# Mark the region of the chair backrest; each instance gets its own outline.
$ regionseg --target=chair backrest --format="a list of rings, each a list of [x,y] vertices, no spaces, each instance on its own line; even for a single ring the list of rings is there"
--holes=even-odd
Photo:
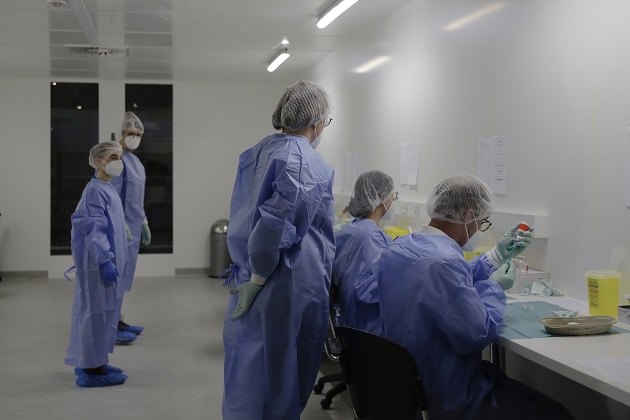
[[[351,397],[356,416],[360,419],[415,420],[418,411],[426,411],[427,403],[422,384],[415,362],[407,350],[398,344],[379,336],[355,329],[346,327],[336,327],[336,332],[341,342],[341,365]]]

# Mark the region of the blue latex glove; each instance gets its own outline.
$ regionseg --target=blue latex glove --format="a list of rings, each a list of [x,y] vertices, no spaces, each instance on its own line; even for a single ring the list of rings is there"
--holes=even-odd
[[[125,233],[128,241],[132,241],[134,238],[128,225],[125,222]]]
[[[239,294],[239,299],[237,305],[235,309],[231,315],[231,320],[235,320],[239,318],[245,314],[250,308],[256,296],[260,291],[263,287],[254,283],[250,280],[240,285],[236,288],[230,291],[231,295]]]
[[[496,249],[504,261],[508,260],[524,251],[532,241],[532,235],[533,229],[525,232],[518,229],[519,223],[506,232],[496,245]]]
[[[490,275],[489,279],[498,283],[503,290],[511,289],[514,283],[515,279],[514,264],[507,265],[509,264],[505,263],[494,272]]]
[[[141,243],[144,247],[150,245],[151,239],[151,232],[149,228],[148,223],[145,223],[141,225]]]
[[[118,275],[117,269],[113,262],[109,260],[102,264],[101,265],[101,269],[104,279],[112,283],[116,283]]]

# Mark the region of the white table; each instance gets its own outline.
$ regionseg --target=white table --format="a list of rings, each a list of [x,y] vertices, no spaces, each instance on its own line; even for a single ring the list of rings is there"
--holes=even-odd
[[[585,336],[571,336],[522,339],[507,339],[500,336],[499,343],[499,354],[503,357],[506,349],[548,369],[630,407],[630,382],[620,382],[604,375],[577,362],[579,360],[606,359],[630,357],[630,333],[620,333]],[[543,301],[570,309],[580,310],[581,314],[588,315],[588,307],[586,303],[578,300],[564,297],[551,297],[529,296],[525,297],[510,295],[515,300],[508,300],[508,303],[532,301]],[[615,326],[623,329],[630,330],[630,326],[619,322]]]

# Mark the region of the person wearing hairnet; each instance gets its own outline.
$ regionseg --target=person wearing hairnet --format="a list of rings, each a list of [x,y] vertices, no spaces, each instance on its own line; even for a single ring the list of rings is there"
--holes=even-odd
[[[427,396],[432,419],[524,419],[573,419],[562,405],[523,384],[508,378],[497,366],[482,360],[481,351],[489,344],[499,338],[506,306],[506,297],[503,290],[511,287],[514,280],[513,264],[508,271],[505,260],[486,279],[474,273],[472,267],[465,261],[462,251],[488,226],[495,199],[493,192],[478,178],[468,175],[449,177],[440,182],[429,195],[426,208],[431,221],[418,232],[398,239],[381,253],[381,258],[370,265],[359,277],[357,284],[357,298],[369,302],[378,301],[380,308],[377,333],[405,347],[415,359]],[[519,239],[517,233],[527,238],[524,232],[513,231],[510,235],[518,250],[522,250],[528,241]],[[490,257],[503,256],[499,250]]]
[[[151,233],[144,210],[144,199],[146,176],[144,167],[138,157],[132,153],[139,147],[144,131],[144,127],[140,119],[132,112],[126,112],[123,116],[121,145],[123,150],[122,159],[125,168],[120,176],[112,179],[112,184],[118,193],[122,202],[125,216],[125,221],[128,227],[129,240],[128,259],[125,271],[122,275],[119,285],[124,291],[130,292],[135,272],[140,245],[147,246],[151,243]],[[130,325],[124,322],[122,314],[119,316],[116,344],[131,343],[143,331],[144,327],[136,325]],[[122,307],[122,294],[119,304],[119,312]]]
[[[224,392],[222,410],[224,420],[260,419],[298,419],[313,389],[322,355],[328,320],[328,293],[335,246],[333,229],[334,207],[332,191],[333,170],[315,150],[326,126],[330,123],[331,99],[324,89],[313,82],[300,81],[287,88],[272,115],[273,127],[282,132],[269,135],[241,154],[231,201],[227,243],[233,263],[228,285],[233,284],[225,318],[223,335],[225,352],[224,375]]]
[[[71,218],[71,249],[76,271],[76,283],[73,302],[70,340],[65,361],[66,365],[75,366],[76,384],[81,387],[97,387],[117,385],[124,383],[127,377],[120,368],[108,365],[108,354],[113,352],[116,329],[115,324],[118,317],[117,301],[123,292],[119,286],[120,273],[124,272],[128,253],[125,232],[125,224],[122,204],[110,181],[120,175],[123,169],[122,148],[117,142],[106,141],[91,147],[88,164],[96,170],[96,176],[89,181]]]
[[[353,327],[357,326],[355,319],[361,311],[357,312],[354,294],[354,284],[359,274],[365,266],[374,260],[393,241],[378,226],[380,221],[391,221],[394,215],[394,202],[397,198],[397,194],[394,190],[393,178],[382,172],[375,170],[362,173],[356,180],[353,193],[348,206],[349,213],[355,218],[342,227],[336,234],[336,250],[333,268],[333,284],[337,290],[338,296],[337,300],[340,307],[340,313],[337,319],[338,325]]]

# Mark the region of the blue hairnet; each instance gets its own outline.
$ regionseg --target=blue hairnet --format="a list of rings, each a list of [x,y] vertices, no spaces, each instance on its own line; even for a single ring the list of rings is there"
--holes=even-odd
[[[297,131],[320,122],[324,120],[329,114],[331,110],[331,98],[323,88],[312,82],[302,80],[288,87],[279,102],[272,116],[272,123],[275,129],[285,128],[293,131]]]
[[[473,220],[482,220],[490,216],[494,206],[495,196],[491,189],[481,180],[471,175],[461,175],[450,177],[438,183],[429,196],[427,200],[426,209],[428,214],[431,219],[441,220],[454,223],[463,224],[471,222]],[[464,220],[464,214],[472,208],[474,214],[474,218],[470,220]]]
[[[140,119],[132,112],[125,112],[122,125],[122,131],[135,131],[143,133],[144,129],[143,125]]]
[[[375,170],[362,173],[356,180],[353,193],[349,203],[349,211],[352,216],[358,218],[362,217],[372,212],[382,203],[387,200],[393,191],[394,187],[393,180],[390,176],[380,171]]]
[[[89,165],[95,169],[99,169],[96,161],[100,159],[104,161],[110,156],[115,153],[122,153],[122,146],[117,142],[110,141],[106,141],[97,144],[91,148],[89,155]]]

